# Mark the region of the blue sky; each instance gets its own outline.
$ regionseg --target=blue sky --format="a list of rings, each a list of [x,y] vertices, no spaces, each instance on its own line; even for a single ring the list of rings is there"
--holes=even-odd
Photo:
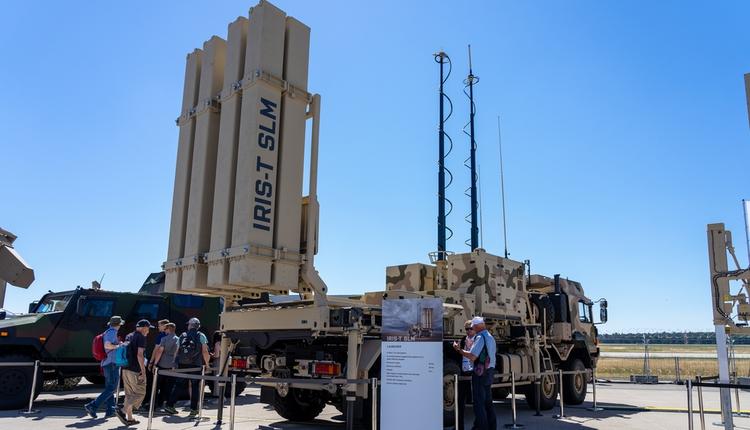
[[[461,167],[469,147],[460,130],[469,115],[461,83],[467,73],[466,45],[472,43],[475,74],[482,78],[476,89],[479,160],[482,173],[484,248],[502,254],[500,219],[496,116],[502,119],[511,258],[531,259],[534,272],[566,276],[581,281],[590,296],[610,299],[610,322],[603,331],[711,329],[705,233],[707,223],[723,221],[734,231],[740,259],[746,261],[740,200],[747,196],[745,166],[750,138],[742,76],[750,71],[748,3],[675,1],[473,2],[338,2],[279,1],[275,4],[312,27],[310,88],[323,96],[320,165],[321,236],[317,267],[333,294],[382,290],[386,265],[425,260],[435,247],[437,123],[437,66],[431,55],[442,48],[452,57],[455,71],[446,87],[457,108],[447,127],[457,146],[447,162],[458,178],[448,192],[456,207],[448,223],[457,233],[448,248],[465,252],[468,173]],[[1,226],[18,234],[17,248],[36,270],[37,280],[28,291],[10,288],[5,306],[18,312],[43,292],[85,285],[105,274],[104,288],[133,291],[165,261],[178,130],[174,124],[180,107],[185,55],[213,35],[226,36],[226,25],[254,4],[246,1],[72,2],[4,2],[0,7],[0,92],[0,153],[3,188]]]

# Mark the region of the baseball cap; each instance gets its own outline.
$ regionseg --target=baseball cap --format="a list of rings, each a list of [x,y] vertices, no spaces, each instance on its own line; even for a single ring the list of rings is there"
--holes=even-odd
[[[192,317],[194,318],[190,318],[188,322],[188,326],[193,326],[197,327],[201,325],[200,321],[198,318]]]
[[[141,328],[145,327],[154,328],[151,324],[147,319],[142,319],[138,321],[136,325],[137,328]]]
[[[109,325],[112,326],[116,326],[123,325],[125,321],[119,316],[112,316],[109,321]]]
[[[485,323],[484,318],[480,316],[476,316],[472,318],[471,323],[472,327]]]

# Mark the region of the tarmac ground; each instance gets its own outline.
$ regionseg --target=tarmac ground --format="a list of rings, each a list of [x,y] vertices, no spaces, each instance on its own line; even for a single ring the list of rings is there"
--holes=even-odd
[[[565,408],[565,418],[557,419],[552,416],[559,413],[559,408],[544,412],[542,417],[534,416],[535,412],[529,409],[522,394],[517,397],[517,422],[527,429],[553,430],[576,429],[688,429],[686,386],[669,384],[649,385],[635,385],[624,383],[598,383],[597,387],[598,405],[603,411],[590,411],[592,397],[590,385],[587,400],[583,405]],[[88,429],[125,429],[116,418],[104,419],[102,412],[96,420],[86,416],[81,406],[98,394],[96,387],[82,383],[74,391],[42,393],[34,404],[35,415],[24,415],[17,411],[0,411],[0,429],[49,430]],[[314,423],[296,423],[283,420],[270,406],[259,403],[260,388],[250,386],[236,401],[235,428],[245,430],[262,430],[345,429],[345,424],[342,415],[335,407],[328,406]],[[162,413],[155,415],[152,425],[152,429],[176,430],[229,429],[229,404],[225,405],[223,426],[216,425],[218,399],[207,397],[202,421],[187,420],[187,410],[176,416],[168,416]],[[719,429],[721,418],[718,412],[719,402],[719,389],[703,388],[703,402],[707,412],[704,418],[706,429]],[[511,402],[507,400],[495,403],[499,429],[511,422]],[[701,429],[698,411],[698,393],[694,387],[693,396],[695,411],[693,419],[696,430]],[[750,418],[736,416],[734,420],[735,428],[750,430]],[[750,393],[739,392],[740,405],[750,410]],[[147,412],[137,418],[141,422],[133,428],[146,429]],[[466,416],[467,429],[471,427],[473,415],[469,406]],[[736,393],[732,390],[732,399],[736,408]]]

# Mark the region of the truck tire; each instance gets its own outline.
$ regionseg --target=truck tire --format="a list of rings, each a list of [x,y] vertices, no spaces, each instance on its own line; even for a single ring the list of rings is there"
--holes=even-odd
[[[290,388],[286,396],[281,396],[276,389],[274,395],[273,406],[276,412],[282,417],[290,421],[296,421],[305,422],[314,420],[322,411],[325,406],[325,402],[321,400],[321,396],[316,391],[296,388]]]
[[[28,405],[33,380],[34,366],[10,367],[0,366],[0,410],[19,409]],[[0,355],[0,362],[28,362],[33,361],[31,357],[19,354]],[[37,381],[34,398],[38,397],[43,385],[43,377],[41,368],[37,377]]]
[[[566,405],[579,405],[584,402],[587,392],[587,374],[579,374],[563,375],[563,400]],[[566,366],[567,370],[587,370],[581,360],[576,358],[569,362],[568,366]]]
[[[539,405],[540,403],[540,410],[551,410],[555,405],[558,392],[558,384],[556,383],[554,375],[546,375],[542,378],[540,390],[541,394]],[[536,404],[537,392],[535,383],[525,387],[525,393],[527,405],[532,409],[536,409]]]
[[[443,362],[443,410],[444,426],[452,426],[455,422],[455,415],[458,404],[458,399],[455,398],[455,382],[454,377],[456,374],[461,375],[461,370],[457,362],[451,360]]]

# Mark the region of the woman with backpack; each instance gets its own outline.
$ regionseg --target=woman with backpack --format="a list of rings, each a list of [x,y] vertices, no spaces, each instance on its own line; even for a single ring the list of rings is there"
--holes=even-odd
[[[208,341],[206,335],[199,331],[200,325],[200,321],[196,318],[191,318],[188,322],[188,331],[183,333],[179,338],[178,343],[177,360],[178,368],[200,368],[204,365],[208,365],[210,361],[210,357],[208,347]],[[173,386],[171,394],[165,410],[173,410],[176,402],[177,395],[188,383],[190,388],[190,412],[188,418],[195,418],[198,413],[198,403],[200,396],[200,380],[188,379],[179,379]],[[200,370],[196,370],[185,373],[189,374],[200,375]]]
[[[105,418],[114,417],[116,408],[114,394],[119,387],[119,368],[115,362],[115,351],[118,349],[120,342],[117,334],[120,327],[124,324],[124,320],[119,316],[112,316],[109,321],[107,329],[101,334],[95,337],[92,346],[92,352],[95,358],[101,362],[101,367],[105,382],[104,388],[101,394],[94,400],[84,405],[84,409],[91,418],[97,418],[96,412],[102,405],[106,405]]]

